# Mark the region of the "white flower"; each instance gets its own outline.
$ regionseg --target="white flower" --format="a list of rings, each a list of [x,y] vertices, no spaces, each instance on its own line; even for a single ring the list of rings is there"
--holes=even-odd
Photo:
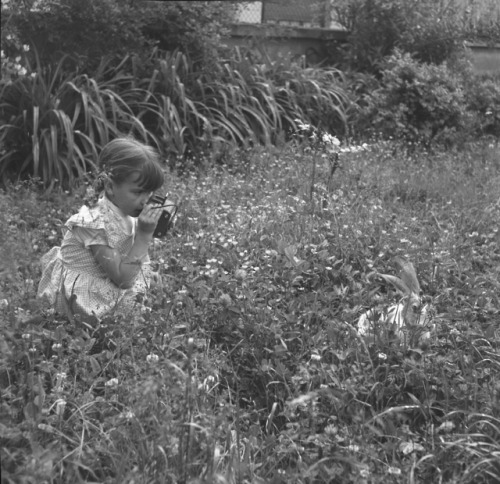
[[[147,362],[154,363],[156,363],[159,359],[158,355],[151,353],[152,354],[148,354],[146,358]]]
[[[387,355],[384,353],[380,353],[379,352],[378,357],[381,361],[383,361],[387,360]]]
[[[230,296],[227,294],[222,294],[219,298],[219,302],[224,305],[228,306],[232,304],[232,300]]]
[[[243,269],[237,269],[234,274],[235,278],[240,280],[244,280],[247,277],[248,273]]]
[[[397,475],[401,475],[401,469],[396,467],[392,467],[392,466],[388,468],[387,472],[388,474]]]
[[[340,141],[334,136],[328,133],[323,133],[322,138],[322,140],[325,144],[330,146],[331,147],[336,147],[340,146]]]
[[[129,410],[122,412],[120,415],[120,417],[125,418],[123,419],[129,420],[133,419],[135,416],[135,414],[130,410]]]
[[[451,421],[446,421],[442,423],[437,429],[438,432],[442,431],[443,432],[449,432],[451,431],[455,428],[455,424]]]
[[[425,450],[423,446],[421,444],[413,442],[404,442],[404,441],[399,445],[399,449],[403,454],[407,455],[410,454],[414,452],[421,452]]]
[[[117,386],[119,382],[118,379],[119,378],[113,378],[109,380],[105,383],[106,388],[107,387],[108,387],[112,388]]]
[[[203,382],[199,384],[198,389],[207,392],[207,393],[214,389],[218,384],[218,378],[215,376],[209,375],[209,376],[205,378]]]
[[[370,475],[370,471],[367,467],[363,467],[359,470],[361,478],[367,479]]]

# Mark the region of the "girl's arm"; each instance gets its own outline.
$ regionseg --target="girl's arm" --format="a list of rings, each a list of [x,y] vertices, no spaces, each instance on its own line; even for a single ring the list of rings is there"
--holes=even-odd
[[[146,205],[138,219],[138,224],[133,246],[129,252],[123,256],[115,249],[105,245],[94,245],[90,247],[95,260],[106,273],[109,278],[120,288],[125,289],[132,287],[136,277],[139,273],[141,269],[141,262],[147,257],[149,245],[153,238],[153,233],[161,212],[156,206]]]

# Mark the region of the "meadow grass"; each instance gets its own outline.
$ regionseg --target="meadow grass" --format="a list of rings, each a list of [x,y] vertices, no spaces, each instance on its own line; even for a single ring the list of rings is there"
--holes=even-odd
[[[492,483],[500,480],[500,366],[499,293],[500,151],[495,143],[478,143],[457,151],[434,153],[404,149],[391,143],[374,143],[363,149],[341,152],[336,171],[328,158],[292,147],[235,152],[227,164],[169,173],[168,190],[179,203],[178,221],[165,240],[156,240],[151,256],[161,279],[144,301],[144,310],[128,317],[112,317],[102,321],[66,320],[35,300],[40,255],[60,241],[61,223],[81,205],[82,189],[72,193],[39,194],[35,184],[19,184],[0,194],[1,246],[1,422],[2,482],[211,483],[428,483]],[[385,335],[363,340],[355,330],[357,320],[365,309],[390,305],[399,297],[374,277],[375,272],[394,273],[393,256],[407,256],[416,266],[424,296],[433,308],[435,329],[427,342],[395,341]]]

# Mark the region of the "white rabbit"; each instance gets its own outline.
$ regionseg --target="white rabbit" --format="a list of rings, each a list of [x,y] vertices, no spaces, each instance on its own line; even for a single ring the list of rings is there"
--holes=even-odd
[[[401,338],[408,336],[411,342],[430,338],[433,327],[431,323],[431,313],[429,305],[423,304],[420,295],[420,287],[414,267],[412,263],[398,257],[394,260],[400,268],[400,277],[376,273],[387,282],[391,283],[397,290],[403,293],[403,297],[399,303],[391,306],[383,311],[376,311],[372,309],[362,314],[358,321],[358,334],[365,336],[375,333],[378,326],[384,332],[393,331],[395,335]]]

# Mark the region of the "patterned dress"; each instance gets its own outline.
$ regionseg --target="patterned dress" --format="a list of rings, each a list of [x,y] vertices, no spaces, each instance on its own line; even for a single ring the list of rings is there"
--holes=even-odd
[[[42,276],[38,289],[38,297],[47,299],[57,312],[64,313],[71,312],[75,314],[94,315],[100,318],[107,315],[127,313],[137,306],[137,295],[145,293],[149,286],[150,276],[149,258],[132,263],[141,264],[141,269],[132,287],[128,289],[122,289],[112,282],[94,258],[90,247],[94,245],[106,245],[117,250],[123,256],[127,255],[133,245],[137,223],[137,219],[125,215],[111,202],[105,197],[101,197],[94,208],[83,206],[78,213],[69,218],[63,229],[64,236],[61,247],[54,247],[41,258]]]

